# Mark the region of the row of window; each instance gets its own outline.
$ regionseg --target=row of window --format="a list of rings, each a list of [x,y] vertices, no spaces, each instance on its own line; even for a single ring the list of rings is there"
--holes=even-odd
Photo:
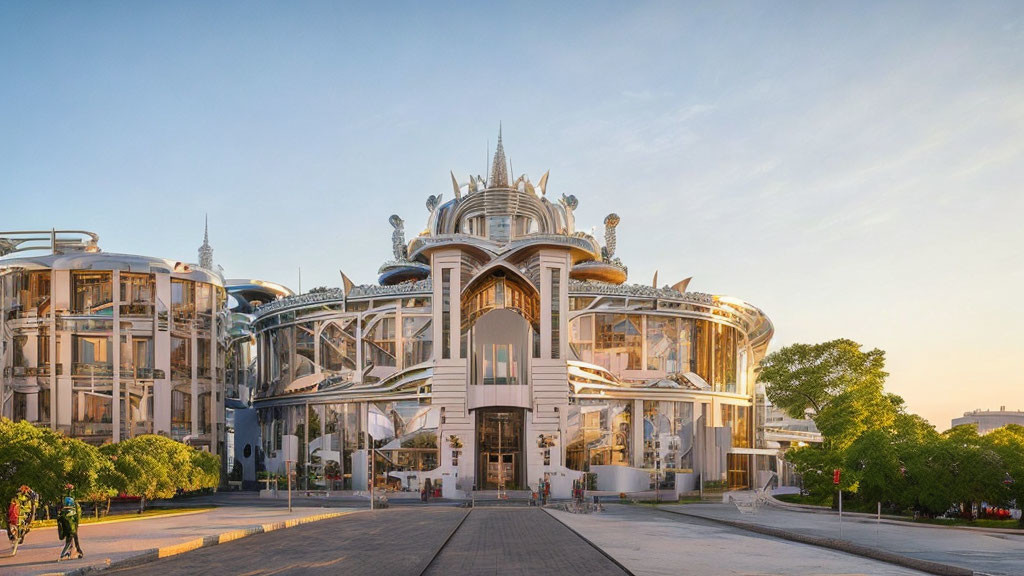
[[[4,278],[6,292],[9,296],[9,302],[5,303],[9,319],[23,317],[33,311],[37,317],[49,313],[51,294],[51,270],[14,273]],[[114,300],[112,271],[71,271],[71,313],[77,315],[88,315],[109,316],[113,314]],[[190,321],[198,319],[208,319],[220,304],[213,299],[215,288],[212,284],[182,279],[172,278],[170,311],[173,318],[179,321]],[[154,275],[123,272],[120,275],[119,312],[121,316],[152,316],[157,303]],[[218,291],[218,298],[224,298],[223,294]]]
[[[95,443],[105,443],[113,440],[113,404],[112,385],[107,381],[86,385],[75,385],[72,390],[72,434]],[[153,433],[154,401],[152,383],[140,383],[136,385],[122,385],[120,403],[121,439],[142,434]],[[170,418],[171,430],[162,431],[178,441],[192,433],[192,412],[193,396],[190,385],[175,385],[171,392]],[[50,424],[50,389],[44,385],[34,394],[15,392],[13,398],[13,415],[15,420],[27,420],[37,424]],[[196,396],[199,408],[198,433],[203,434],[212,433],[212,393],[202,389]]]
[[[283,393],[288,384],[297,379],[317,372],[317,350],[319,350],[319,371],[325,375],[350,374],[357,370],[357,318],[347,318],[338,320],[306,322],[267,331],[260,338],[261,352],[258,356],[262,368],[259,372],[261,380],[261,395],[275,395]],[[401,367],[410,367],[430,360],[433,356],[432,322],[430,316],[403,316],[399,336],[396,317],[385,316],[367,322],[362,333],[363,361],[368,380],[385,378]],[[398,354],[399,342],[402,349],[401,359]]]
[[[581,361],[603,366],[618,376],[628,380],[634,376],[630,371],[656,371],[666,374],[694,372],[718,391],[737,392],[737,379],[745,369],[745,353],[738,351],[737,333],[734,328],[706,320],[638,314],[606,313],[583,314],[570,322],[570,347]]]
[[[114,370],[112,337],[107,335],[87,335],[73,334],[72,338],[72,375],[110,377]],[[147,379],[164,378],[155,371],[155,351],[152,337],[141,337],[124,334],[120,338],[120,377]],[[171,375],[172,379],[190,379],[192,370],[192,347],[190,338],[171,336]],[[36,368],[33,375],[44,376],[49,374],[50,358],[50,335],[36,335]],[[212,352],[209,338],[197,338],[198,365],[198,378],[211,378],[212,362]],[[30,368],[29,356],[27,352],[28,336],[19,334],[13,338],[13,366],[16,374],[28,374],[23,370],[19,372],[17,368]],[[60,349],[60,334],[56,339],[56,347]]]

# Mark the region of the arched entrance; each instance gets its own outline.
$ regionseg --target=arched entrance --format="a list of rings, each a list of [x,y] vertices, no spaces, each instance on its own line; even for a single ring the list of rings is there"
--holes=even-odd
[[[486,490],[516,490],[526,486],[524,441],[525,409],[510,407],[489,407],[476,410],[477,470],[477,487]]]
[[[476,438],[476,485],[478,489],[491,490],[518,489],[526,485],[525,438],[526,411],[531,407],[529,390],[530,366],[539,338],[539,296],[535,288],[515,272],[499,268],[473,282],[462,296],[463,320],[462,333],[468,345],[469,367],[467,393],[467,408],[475,414]]]

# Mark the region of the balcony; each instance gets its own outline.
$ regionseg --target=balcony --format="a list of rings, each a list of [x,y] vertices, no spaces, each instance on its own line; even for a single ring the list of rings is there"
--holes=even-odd
[[[154,306],[152,302],[132,302],[130,303],[122,303],[120,307],[120,315],[123,317],[152,317],[154,313]]]
[[[97,377],[111,378],[113,375],[113,363],[72,363],[72,376]]]

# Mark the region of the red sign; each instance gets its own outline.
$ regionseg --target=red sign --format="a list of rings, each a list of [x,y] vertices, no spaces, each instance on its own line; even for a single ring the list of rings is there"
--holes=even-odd
[[[840,483],[841,470],[839,469],[834,469],[833,474],[833,481],[834,485],[839,485]]]

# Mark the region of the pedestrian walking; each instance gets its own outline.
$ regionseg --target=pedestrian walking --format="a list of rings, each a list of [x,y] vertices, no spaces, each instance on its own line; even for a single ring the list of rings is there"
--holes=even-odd
[[[77,554],[77,558],[82,559],[84,555],[79,542],[78,533],[79,521],[81,517],[81,507],[73,496],[73,485],[67,484],[65,488],[65,495],[62,500],[57,520],[59,538],[65,542],[63,549],[57,561],[71,558],[71,547],[73,543]]]
[[[10,501],[7,511],[6,517],[8,529],[8,537],[13,546],[18,537],[18,526],[20,522],[20,506],[16,497],[12,497]]]

